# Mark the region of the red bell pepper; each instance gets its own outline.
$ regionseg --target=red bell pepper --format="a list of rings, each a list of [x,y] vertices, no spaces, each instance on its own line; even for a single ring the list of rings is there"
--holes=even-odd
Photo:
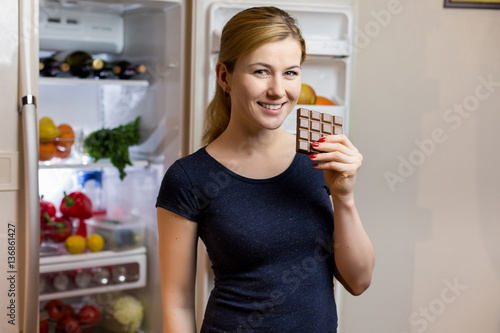
[[[40,221],[43,226],[46,222],[47,224],[48,219],[53,218],[56,214],[56,207],[51,203],[47,201],[43,200],[43,196],[42,196],[39,203],[40,205]],[[47,214],[49,218],[47,218],[45,214]]]
[[[69,218],[65,216],[57,216],[48,220],[47,227],[47,234],[49,238],[53,241],[57,243],[65,241],[65,239],[71,235],[72,231],[72,224]]]
[[[87,219],[92,217],[92,203],[88,196],[81,192],[75,191],[68,195],[64,192],[65,197],[63,199],[60,206],[60,210],[62,214],[72,217],[75,217],[81,219]]]
[[[61,203],[60,209],[61,213],[68,216],[75,217],[79,219],[79,224],[75,234],[80,235],[86,238],[86,228],[84,220],[92,217],[92,203],[90,199],[83,193],[78,191],[74,191],[68,195],[64,192],[65,197],[63,199]]]

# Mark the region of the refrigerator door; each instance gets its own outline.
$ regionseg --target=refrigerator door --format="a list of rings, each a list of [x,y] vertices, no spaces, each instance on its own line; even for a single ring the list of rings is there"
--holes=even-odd
[[[5,108],[0,123],[0,131],[2,135],[0,142],[0,208],[3,218],[0,242],[1,249],[0,258],[3,277],[0,281],[0,293],[6,296],[6,320],[0,321],[0,331],[5,332],[38,332],[38,305],[36,301],[38,293],[38,271],[39,217],[37,177],[38,144],[36,104],[38,70],[36,64],[38,56],[38,39],[34,22],[38,22],[38,2],[31,0],[22,0],[15,2],[2,0],[2,18],[0,19],[2,52],[0,59],[0,75],[4,78],[0,84],[0,98]]]
[[[334,4],[330,1],[318,0],[306,2],[302,1],[273,1],[272,5],[284,9],[296,18],[306,43],[308,57],[302,68],[302,83],[306,83],[313,87],[317,95],[333,100],[336,105],[297,105],[284,122],[282,128],[295,134],[296,108],[303,107],[344,117],[344,133],[348,134],[349,124],[349,105],[350,97],[353,25],[353,10],[350,6]],[[194,58],[191,80],[191,88],[194,98],[191,104],[191,151],[197,150],[201,145],[204,111],[214,94],[216,81],[215,68],[218,57],[220,38],[223,27],[232,16],[244,9],[255,6],[269,5],[269,3],[254,1],[224,1],[206,0],[197,2],[193,24],[195,43],[193,53],[202,56]],[[201,325],[205,306],[212,286],[213,277],[206,251],[200,242],[197,284],[198,288],[197,299],[197,324]],[[336,291],[337,307],[341,308],[341,293]],[[205,76],[202,81],[193,75],[204,72]]]
[[[18,97],[20,101],[19,112],[22,119],[22,138],[24,154],[24,210],[26,215],[22,224],[19,229],[24,231],[24,260],[22,270],[24,277],[24,282],[22,287],[24,303],[22,309],[23,318],[21,332],[38,332],[38,314],[39,310],[38,303],[33,301],[38,294],[40,222],[39,217],[38,176],[38,127],[36,103],[36,97],[38,93],[38,36],[37,32],[39,4],[37,0],[19,0],[19,66]]]

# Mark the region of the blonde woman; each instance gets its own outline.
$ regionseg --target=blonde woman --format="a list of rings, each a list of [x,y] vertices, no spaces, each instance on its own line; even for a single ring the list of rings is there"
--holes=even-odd
[[[304,41],[294,19],[287,13],[275,7],[260,7],[245,10],[235,15],[226,25],[222,34],[219,60],[216,66],[217,87],[214,99],[207,110],[204,136],[205,146],[196,152],[175,162],[165,174],[156,204],[160,245],[161,284],[164,320],[164,333],[196,333],[194,307],[196,248],[198,236],[205,242],[215,276],[215,285],[208,302],[201,333],[280,332],[328,333],[337,331],[337,316],[333,290],[333,278],[338,279],[349,292],[358,296],[370,285],[374,261],[374,251],[355,207],[353,185],[363,157],[345,135],[324,136],[315,146],[318,152],[309,156],[295,153],[295,136],[280,129],[281,124],[296,104],[301,88],[301,66],[306,57]]]

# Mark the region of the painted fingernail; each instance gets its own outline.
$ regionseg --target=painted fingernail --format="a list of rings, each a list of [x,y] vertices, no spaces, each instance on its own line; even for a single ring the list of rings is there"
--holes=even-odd
[[[315,154],[310,154],[310,158],[313,159],[314,159],[318,156]]]
[[[318,147],[319,145],[319,143],[317,142],[315,142],[313,143],[312,144],[313,147]]]
[[[318,163],[313,163],[312,165],[313,167],[317,167],[318,165]]]
[[[324,142],[327,140],[325,139],[327,138],[323,137],[319,139],[319,142]]]

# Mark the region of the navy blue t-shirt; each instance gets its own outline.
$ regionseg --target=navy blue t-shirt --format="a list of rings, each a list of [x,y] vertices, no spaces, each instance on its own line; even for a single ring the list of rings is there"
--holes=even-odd
[[[222,165],[202,148],[196,152],[175,162],[167,171],[161,185],[156,206],[169,210],[199,224],[199,236],[205,243],[215,276],[214,287],[209,298],[201,333],[247,333],[254,332],[335,333],[337,326],[337,316],[333,290],[333,259],[332,254],[333,212],[328,190],[321,171],[314,169],[308,155],[296,154],[292,163],[283,173],[269,179],[252,179],[241,176]]]

